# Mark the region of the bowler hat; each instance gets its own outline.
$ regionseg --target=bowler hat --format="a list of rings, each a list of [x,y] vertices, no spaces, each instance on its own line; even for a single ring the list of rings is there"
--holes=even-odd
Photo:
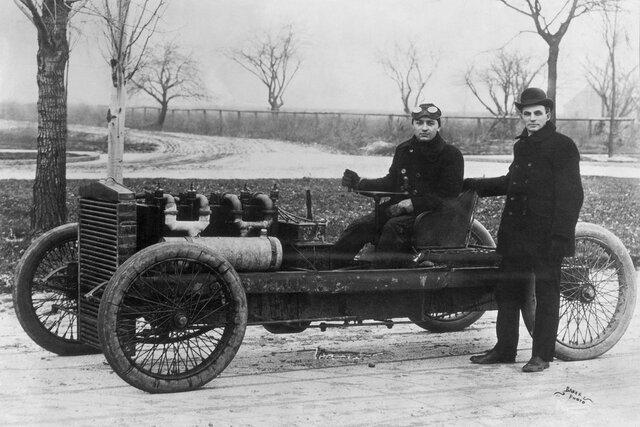
[[[522,110],[524,106],[525,107],[533,105],[542,105],[552,110],[554,107],[554,103],[551,99],[547,97],[546,93],[542,89],[531,87],[524,90],[521,94],[519,103],[518,101],[514,102],[515,105],[518,110]]]

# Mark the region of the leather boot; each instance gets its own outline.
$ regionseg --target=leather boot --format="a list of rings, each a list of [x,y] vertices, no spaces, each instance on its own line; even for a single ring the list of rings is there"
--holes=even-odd
[[[506,357],[502,355],[493,349],[484,354],[472,356],[470,359],[471,362],[477,364],[487,364],[510,363],[515,363],[515,356],[511,357]]]
[[[538,356],[532,356],[532,358],[523,366],[522,371],[525,372],[539,372],[545,369],[549,368],[549,362],[545,361]]]

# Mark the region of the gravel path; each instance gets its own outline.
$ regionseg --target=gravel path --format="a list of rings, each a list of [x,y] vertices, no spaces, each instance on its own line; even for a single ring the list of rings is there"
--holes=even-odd
[[[128,130],[128,137],[140,142],[152,143],[157,146],[157,151],[149,153],[124,153],[124,176],[130,178],[202,178],[221,179],[243,178],[247,179],[266,178],[335,178],[340,176],[346,167],[355,170],[363,177],[375,177],[384,175],[391,163],[390,157],[348,155],[331,152],[325,146],[309,145],[273,140],[223,137],[177,133]],[[465,176],[471,177],[500,175],[506,173],[509,163],[508,158],[489,156],[468,156],[465,165]],[[583,161],[581,165],[582,175],[591,175],[640,178],[640,169],[638,165],[621,162],[605,162]],[[97,160],[71,163],[67,166],[67,179],[99,179],[105,177],[107,156],[103,153]],[[0,161],[0,179],[32,179],[35,175],[35,161]],[[84,126],[70,126],[73,130],[88,133],[104,133],[106,129]],[[17,122],[0,121],[0,127],[15,126]]]

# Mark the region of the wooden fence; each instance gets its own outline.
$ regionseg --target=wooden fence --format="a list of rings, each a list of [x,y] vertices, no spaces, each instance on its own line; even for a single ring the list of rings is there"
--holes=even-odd
[[[298,119],[305,119],[319,126],[322,118],[330,118],[339,122],[343,119],[357,120],[362,123],[386,121],[391,122],[407,119],[407,115],[400,114],[314,111],[286,111],[252,110],[220,109],[168,109],[165,121],[167,126],[174,127],[179,116],[183,125],[193,122],[216,122],[221,131],[228,120],[239,121],[253,119],[267,119],[275,121],[283,118]],[[483,124],[499,122],[505,123],[507,127],[515,128],[520,118],[516,116],[512,117],[498,118],[487,116],[443,116],[443,125],[450,121],[462,120],[474,122],[478,131],[483,130]],[[128,107],[127,121],[142,125],[149,125],[156,122],[160,109],[156,107]],[[573,123],[585,123],[588,137],[601,133],[601,129],[611,120],[605,117],[592,117],[590,118],[556,118],[557,125]],[[620,123],[635,123],[635,118],[617,118],[613,121]]]

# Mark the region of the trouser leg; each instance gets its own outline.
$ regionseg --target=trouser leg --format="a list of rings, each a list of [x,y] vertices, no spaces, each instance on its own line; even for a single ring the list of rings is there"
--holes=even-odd
[[[507,261],[503,261],[501,269],[504,274],[513,276],[513,279],[504,282],[497,286],[495,294],[498,307],[498,312],[496,326],[497,344],[493,349],[506,358],[511,358],[516,356],[519,337],[519,329],[520,311],[524,304],[526,295],[526,284],[521,278],[522,270],[527,268],[520,264]]]
[[[373,214],[369,214],[362,217],[358,218],[345,229],[341,234],[339,238],[332,247],[330,256],[331,262],[331,268],[339,268],[347,266],[351,264],[355,256],[365,244],[374,242],[377,236],[375,218]]]
[[[411,215],[400,215],[387,220],[382,229],[381,234],[376,249],[376,265],[380,267],[399,267],[408,260],[408,256],[401,255],[406,254],[411,250],[411,239],[415,216]]]
[[[561,260],[538,260],[534,266],[535,283],[536,305],[535,323],[533,335],[533,341],[532,356],[538,356],[547,361],[552,361],[554,357],[559,318],[560,279],[561,273]]]

